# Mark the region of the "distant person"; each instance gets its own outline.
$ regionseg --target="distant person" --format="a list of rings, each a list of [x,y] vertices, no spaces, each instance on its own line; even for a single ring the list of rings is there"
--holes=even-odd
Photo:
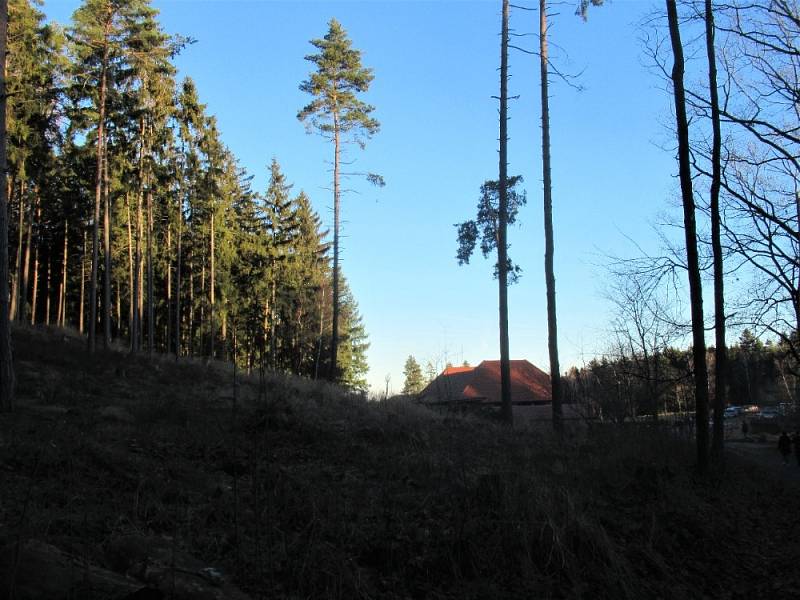
[[[744,439],[748,440],[749,427],[747,422],[745,418],[742,421],[741,429]]]
[[[783,431],[778,441],[778,448],[782,456],[784,465],[789,465],[789,457],[792,451],[792,441],[789,437],[785,431]]]
[[[796,431],[792,438],[792,442],[794,446],[794,450],[798,466],[800,466],[800,431]]]

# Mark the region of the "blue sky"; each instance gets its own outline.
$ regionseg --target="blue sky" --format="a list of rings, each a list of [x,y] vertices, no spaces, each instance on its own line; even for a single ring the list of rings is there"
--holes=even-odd
[[[363,151],[352,150],[353,169],[381,173],[388,184],[380,191],[354,179],[349,184],[356,191],[343,198],[343,268],[359,305],[371,341],[369,383],[381,391],[389,374],[391,390],[400,391],[407,355],[438,365],[498,358],[497,285],[491,276],[493,261],[477,256],[469,266],[457,266],[455,223],[474,217],[480,183],[497,177],[497,113],[500,1],[327,1],[319,2],[155,0],[165,30],[198,39],[176,60],[182,76],[192,76],[210,113],[216,114],[224,141],[254,177],[255,189],[265,189],[269,162],[274,155],[297,190],[305,189],[325,221],[331,223],[330,145],[306,131],[295,115],[308,99],[297,87],[309,72],[310,39],[324,36],[330,17],[340,20],[376,77],[366,97],[383,127]],[[555,80],[550,91],[559,338],[562,370],[604,352],[609,306],[603,296],[605,255],[634,253],[632,239],[646,248],[656,245],[650,224],[674,194],[675,163],[664,124],[670,119],[670,103],[661,81],[646,65],[638,24],[652,3],[618,0],[592,12],[584,24],[568,1],[552,19],[551,38],[555,63],[565,71],[580,72],[581,93]],[[519,226],[510,232],[511,257],[524,268],[522,279],[509,292],[511,355],[548,369],[544,280],[538,58],[517,52],[512,55],[510,93],[521,97],[511,104],[509,173],[523,175],[529,202],[519,215]],[[43,7],[50,18],[65,24],[79,1],[52,0]],[[537,29],[538,13],[513,10],[512,27],[520,34]],[[517,37],[516,44],[533,47],[537,37]]]

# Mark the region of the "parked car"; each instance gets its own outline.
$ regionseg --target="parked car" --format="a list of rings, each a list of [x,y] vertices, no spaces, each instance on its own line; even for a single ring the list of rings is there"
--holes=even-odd
[[[776,419],[780,417],[781,413],[777,407],[763,407],[758,414],[758,417],[762,419]]]
[[[732,405],[726,408],[724,412],[724,418],[731,418],[739,416],[741,412],[741,407]]]

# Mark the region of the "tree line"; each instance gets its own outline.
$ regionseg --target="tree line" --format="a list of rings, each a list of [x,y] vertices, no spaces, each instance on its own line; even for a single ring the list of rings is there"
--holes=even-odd
[[[250,176],[222,140],[215,117],[208,112],[191,77],[177,82],[174,58],[192,44],[192,38],[165,33],[149,0],[85,0],[66,27],[47,22],[36,0],[8,0],[7,113],[9,318],[19,322],[73,327],[87,336],[88,349],[122,344],[132,352],[160,352],[235,361],[248,370],[266,368],[311,377],[325,377],[359,389],[365,389],[367,336],[356,303],[338,264],[338,217],[333,245],[306,192],[294,190],[275,157],[271,160],[267,190],[253,191]],[[300,87],[314,97],[297,118],[338,136],[357,129],[363,122],[330,128],[326,121],[332,109],[356,119],[356,94],[369,88],[359,57],[341,26],[332,19],[326,39],[311,41],[322,52],[305,57],[317,68]],[[325,85],[345,85],[355,78],[348,100],[331,108],[325,101]],[[348,50],[352,71],[331,70],[325,53]]]
[[[691,349],[668,346],[659,348],[650,353],[635,349],[623,343],[603,356],[591,359],[585,366],[570,368],[565,375],[565,401],[578,405],[586,418],[599,418],[618,423],[642,417],[658,419],[668,415],[678,415],[682,418],[695,410],[693,354]],[[744,329],[737,341],[726,348],[728,371],[726,397],[730,405],[793,406],[800,391],[800,381],[787,345],[782,342],[762,342],[748,329]],[[716,370],[714,346],[706,350],[706,363],[710,372]],[[715,397],[717,392],[711,379],[709,389],[710,396]]]

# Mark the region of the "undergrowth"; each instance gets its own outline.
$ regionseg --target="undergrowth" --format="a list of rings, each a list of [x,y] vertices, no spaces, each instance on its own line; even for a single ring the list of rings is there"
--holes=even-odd
[[[513,431],[480,419],[436,414],[404,398],[375,403],[323,383],[281,377],[240,377],[235,386],[230,368],[193,362],[130,357],[118,350],[87,355],[78,337],[19,328],[14,333],[20,401],[17,412],[0,416],[0,538],[37,538],[111,569],[123,559],[109,550],[131,534],[160,537],[224,571],[239,587],[257,598],[675,598],[792,597],[800,588],[795,567],[798,558],[797,493],[732,462],[723,477],[696,479],[692,469],[692,448],[683,440],[655,426],[580,428],[558,441],[545,428]]]

